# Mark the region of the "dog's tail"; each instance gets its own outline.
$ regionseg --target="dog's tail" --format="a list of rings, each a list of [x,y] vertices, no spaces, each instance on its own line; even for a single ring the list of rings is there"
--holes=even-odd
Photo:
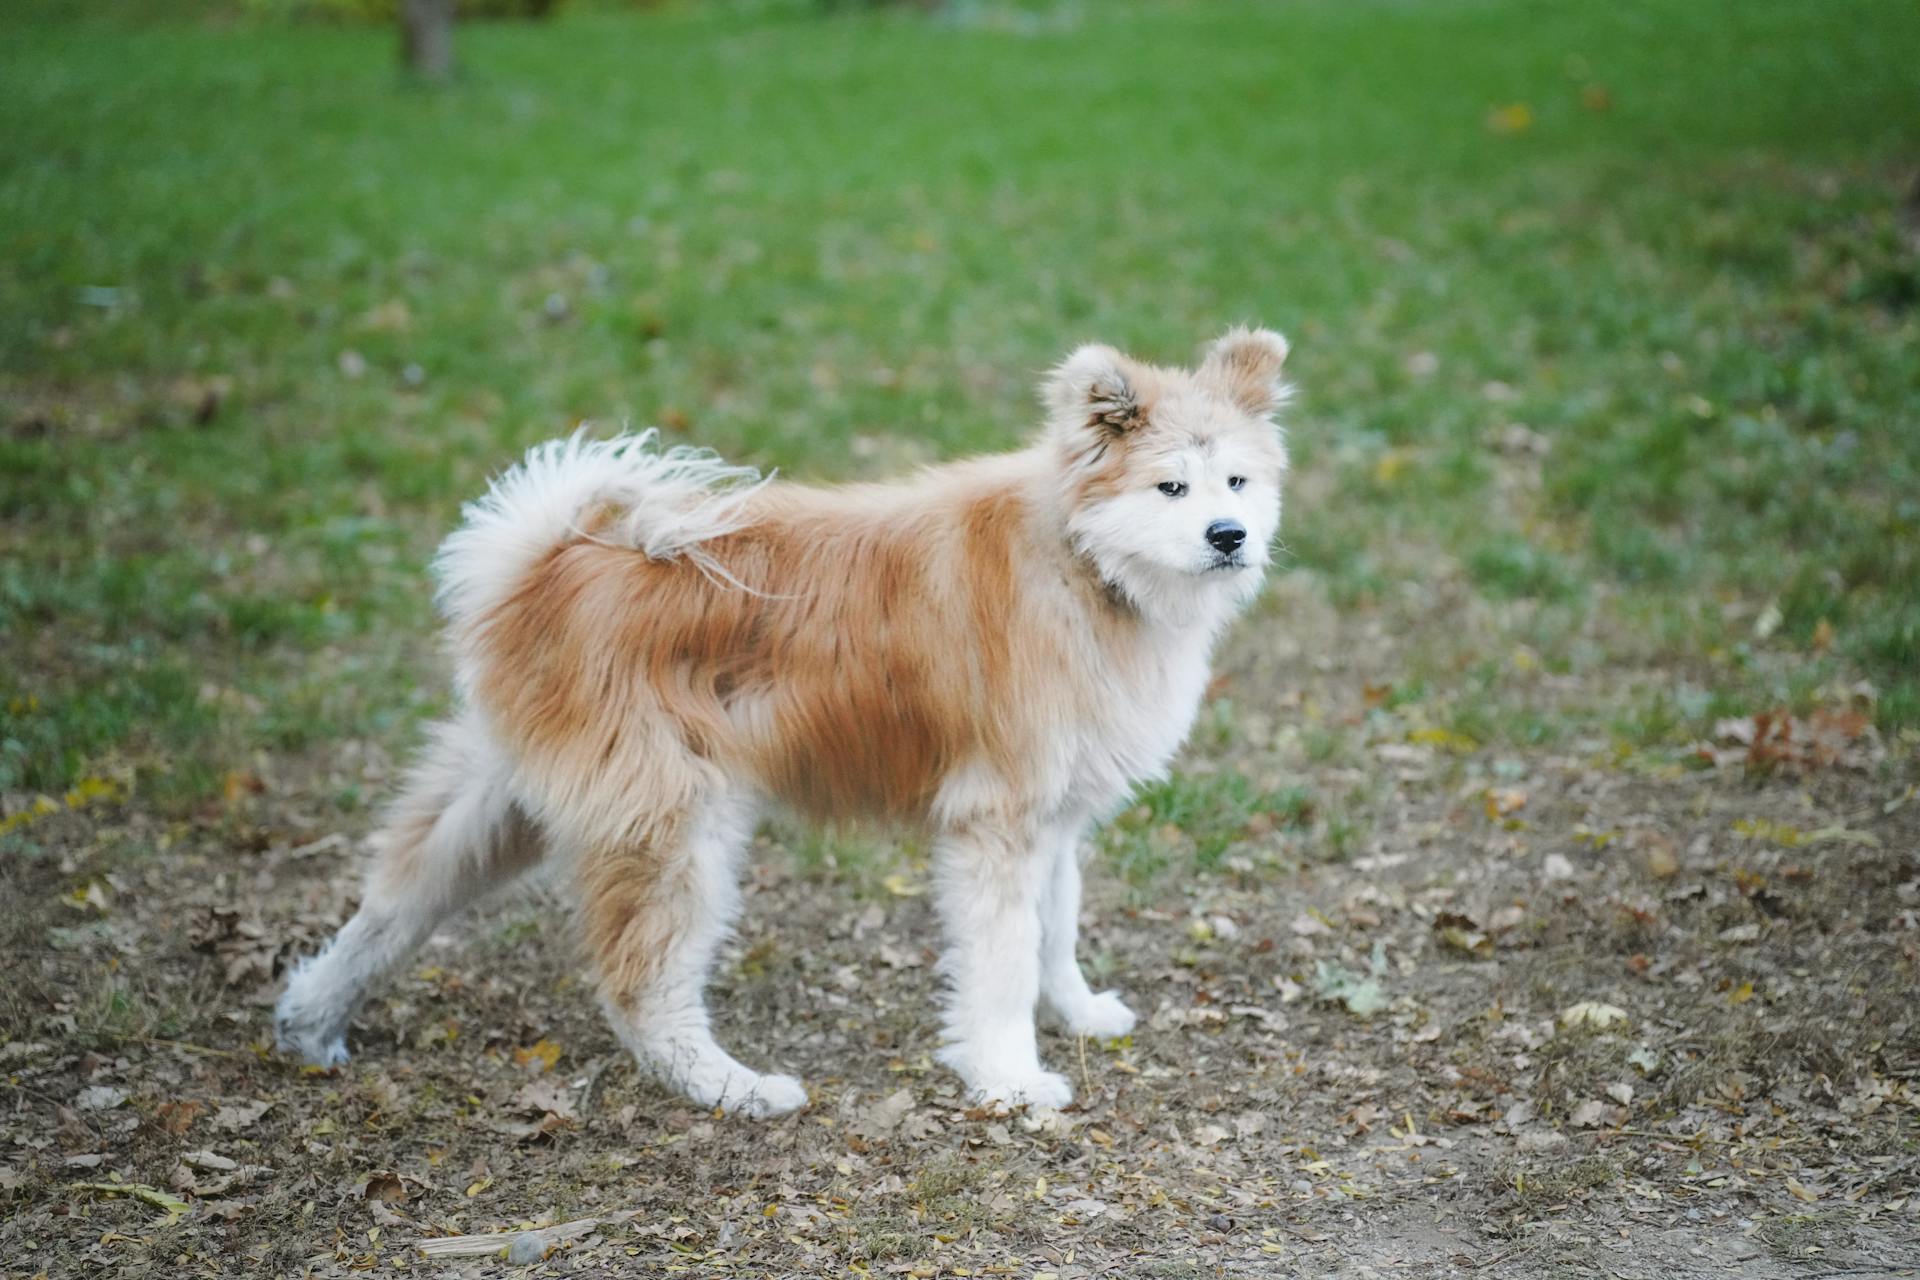
[[[654,429],[600,441],[585,439],[584,432],[533,447],[522,462],[496,479],[485,496],[465,506],[462,525],[444,541],[435,559],[438,606],[455,631],[466,629],[503,603],[543,559],[566,542],[586,539],[628,547],[655,559],[689,558],[711,571],[700,544],[735,530],[746,521],[745,500],[764,481],[753,468],[727,464],[710,450],[681,446],[661,450]],[[582,517],[595,515],[593,531],[582,529]]]

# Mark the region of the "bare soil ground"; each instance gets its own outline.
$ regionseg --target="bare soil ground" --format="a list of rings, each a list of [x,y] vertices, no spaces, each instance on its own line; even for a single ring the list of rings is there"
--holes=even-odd
[[[1392,613],[1344,623],[1305,576],[1284,579],[1227,646],[1215,708],[1180,776],[1297,783],[1330,812],[1253,813],[1209,874],[1179,857],[1190,833],[1121,820],[1179,871],[1092,875],[1083,954],[1144,1016],[1131,1040],[1102,1045],[1049,1036],[1045,1053],[1079,1081],[1077,1104],[1058,1115],[968,1109],[933,1063],[934,932],[913,847],[768,831],[754,864],[745,919],[715,982],[723,1039],[750,1061],[800,1072],[813,1094],[804,1113],[766,1125],[699,1113],[636,1076],[578,981],[564,917],[547,891],[530,885],[438,938],[356,1023],[353,1064],[331,1075],[294,1068],[268,1052],[268,1009],[287,959],[316,945],[349,911],[364,830],[315,824],[313,798],[355,784],[377,793],[397,763],[364,742],[246,778],[200,820],[166,825],[107,799],[39,822],[35,857],[0,861],[5,883],[0,1268],[15,1275],[330,1275],[397,1268],[448,1274],[1211,1276],[1889,1276],[1920,1267],[1916,974],[1920,961],[1920,815],[1911,750],[1854,725],[1835,750],[1756,769],[1734,740],[1717,768],[1646,763],[1598,744],[1496,757],[1381,713],[1370,679],[1405,664]],[[491,1256],[428,1257],[422,1244],[495,1232]],[[517,1231],[575,1223],[522,1242],[515,1262],[501,1255]]]

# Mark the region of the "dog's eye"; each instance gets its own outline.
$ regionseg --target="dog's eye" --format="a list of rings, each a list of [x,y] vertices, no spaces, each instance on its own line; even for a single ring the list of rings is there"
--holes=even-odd
[[[1228,478],[1228,486],[1231,490],[1238,491],[1244,487],[1246,480],[1244,476],[1235,475]]]
[[[1161,482],[1157,487],[1159,491],[1170,498],[1178,498],[1185,495],[1188,489],[1187,483],[1174,481]]]

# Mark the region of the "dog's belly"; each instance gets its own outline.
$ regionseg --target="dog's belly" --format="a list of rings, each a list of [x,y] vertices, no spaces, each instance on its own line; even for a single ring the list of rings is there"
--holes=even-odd
[[[1103,678],[1079,683],[1100,696],[1063,698],[1059,690],[1007,691],[965,706],[931,700],[922,692],[874,681],[744,692],[728,700],[726,714],[745,764],[761,788],[796,810],[816,818],[876,817],[951,826],[989,815],[1008,818],[1112,813],[1140,782],[1162,776],[1192,724],[1207,678],[1205,653],[1176,655],[1130,673],[1094,672]]]

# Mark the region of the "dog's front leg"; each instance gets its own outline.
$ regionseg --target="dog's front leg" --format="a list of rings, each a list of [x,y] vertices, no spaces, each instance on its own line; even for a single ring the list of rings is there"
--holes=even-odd
[[[1034,1018],[1040,980],[1041,906],[1052,849],[1020,834],[982,827],[947,835],[936,845],[936,903],[948,935],[942,968],[951,987],[940,1060],[963,1076],[974,1101],[1059,1107],[1071,1101],[1071,1089],[1064,1076],[1044,1070],[1038,1058]]]
[[[1079,845],[1082,827],[1075,823],[1053,832],[1050,838],[1048,877],[1043,897],[1040,990],[1042,999],[1068,1033],[1106,1039],[1128,1035],[1135,1024],[1135,1016],[1116,991],[1093,992],[1076,958],[1081,886]]]

